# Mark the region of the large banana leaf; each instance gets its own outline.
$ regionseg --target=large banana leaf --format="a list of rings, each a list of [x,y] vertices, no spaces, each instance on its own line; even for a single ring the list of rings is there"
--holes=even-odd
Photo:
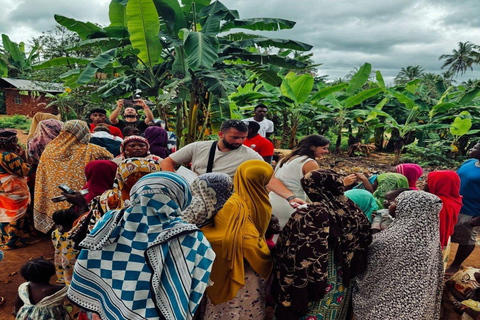
[[[377,82],[381,88],[386,89],[386,87],[384,79],[382,74],[381,74],[380,70],[377,70],[376,73],[376,78]]]
[[[33,65],[33,70],[38,70],[52,67],[70,65],[85,65],[89,63],[91,59],[72,57],[57,57],[43,62],[39,64]]]
[[[344,103],[346,108],[349,108],[358,105],[367,99],[372,97],[376,95],[382,91],[384,89],[380,88],[374,88],[362,91],[355,95],[346,99]]]
[[[84,22],[78,21],[74,19],[59,15],[54,14],[54,17],[57,22],[71,31],[76,32],[81,39],[85,40],[91,35],[97,32],[101,32],[102,28],[92,23],[88,22]]]
[[[252,53],[245,50],[241,50],[239,51],[234,51],[227,53],[236,58],[240,58],[241,60],[254,62],[260,64],[270,64],[290,69],[302,69],[307,68],[308,64],[298,60],[285,57],[282,57],[278,55],[270,54]]]
[[[308,98],[313,88],[314,83],[314,79],[310,74],[305,74],[298,76],[294,73],[290,72],[284,79],[281,85],[281,90],[282,94],[292,100],[297,104],[305,102]]]
[[[8,67],[5,62],[1,59],[0,60],[0,75],[1,77],[5,77],[8,76]]]
[[[467,104],[471,102],[480,92],[480,86],[478,83],[474,88],[466,92],[465,93],[462,97],[459,102],[461,104]]]
[[[184,45],[187,56],[187,61],[189,66],[192,70],[196,70],[200,68],[211,68],[218,58],[218,49],[219,45],[218,41],[215,37],[199,32],[189,32],[187,36],[184,41]]]
[[[342,90],[347,87],[347,83],[339,83],[341,84],[325,87],[327,88],[323,88],[316,93],[312,98],[312,100],[315,100],[322,99],[331,94]]]
[[[396,92],[395,91],[394,95],[397,99],[400,102],[405,105],[408,109],[412,109],[416,106],[414,101],[406,96],[406,95]]]
[[[247,64],[246,69],[254,73],[254,75],[258,77],[261,80],[271,85],[276,87],[280,85],[282,82],[282,78],[278,76],[278,74],[273,70],[268,69],[261,65],[257,64],[252,64],[254,65],[248,65]]]
[[[158,36],[160,29],[159,17],[154,4],[152,0],[129,0],[126,9],[128,20],[127,24],[130,35],[130,39],[132,46],[140,51],[138,57],[147,67],[152,68],[161,61],[161,52],[162,48]]]
[[[90,62],[80,75],[77,80],[77,84],[85,84],[89,82],[93,77],[98,70],[104,68],[113,61],[116,55],[116,48],[104,52],[99,55]]]
[[[237,32],[233,33],[229,33],[219,38],[228,40],[229,41],[239,41],[251,39],[268,39],[267,37],[256,34],[253,34],[241,32]]]
[[[2,34],[2,40],[4,49],[8,52],[13,60],[23,69],[26,65],[26,61],[24,53],[20,50],[20,48],[18,44],[10,40],[11,39],[7,36],[9,35]]]
[[[463,111],[456,117],[454,121],[451,125],[450,128],[450,132],[452,135],[461,136],[465,134],[469,131],[472,126],[472,119],[471,114],[467,111]]]
[[[369,77],[371,70],[371,64],[367,63],[365,63],[352,78],[349,82],[348,86],[346,90],[346,94],[347,96],[351,96],[365,84]]]
[[[187,58],[183,49],[181,46],[177,46],[179,47],[175,47],[174,52],[175,50],[175,58],[174,62],[172,66],[172,73],[174,74],[178,74],[187,75],[188,73],[188,66],[186,61],[186,57]]]
[[[256,38],[252,39],[247,39],[237,42],[233,45],[237,45],[242,48],[258,45],[260,47],[273,47],[285,49],[291,49],[299,51],[309,51],[314,47],[305,43],[293,40],[284,39],[264,38]]]
[[[112,1],[109,6],[109,12],[110,26],[116,26],[127,27],[127,22],[126,9],[125,5],[123,5],[117,2],[113,1]]]
[[[220,24],[222,20],[230,21],[239,18],[239,13],[235,10],[231,10],[226,7],[219,1],[214,1],[213,3],[203,8],[199,13],[199,21],[202,27],[202,32],[208,34],[215,35],[220,32]]]
[[[245,29],[261,31],[276,31],[284,29],[289,29],[293,28],[296,22],[289,20],[273,18],[253,18],[249,19],[243,19],[235,20],[228,22],[221,27],[221,32],[227,31],[234,28],[238,28]]]
[[[65,47],[64,49],[68,51],[71,50],[78,50],[84,48],[88,48],[92,47],[92,45],[101,47],[102,49],[107,50],[115,47],[119,47],[121,42],[117,39],[113,39],[108,37],[109,38],[98,38],[85,40],[77,42],[74,43]]]
[[[178,0],[153,0],[158,13],[162,21],[170,30],[170,34],[176,36],[180,30],[180,29],[188,27],[184,14]]]

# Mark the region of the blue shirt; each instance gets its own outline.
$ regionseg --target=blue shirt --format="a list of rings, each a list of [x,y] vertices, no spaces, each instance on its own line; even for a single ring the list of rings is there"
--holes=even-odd
[[[478,159],[469,159],[463,163],[457,172],[460,178],[461,182],[460,193],[463,197],[462,201],[463,203],[460,213],[471,216],[475,217],[480,216],[480,167],[476,166]]]

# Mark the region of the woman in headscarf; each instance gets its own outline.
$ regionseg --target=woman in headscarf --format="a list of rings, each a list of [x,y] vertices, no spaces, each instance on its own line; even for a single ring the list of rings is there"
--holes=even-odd
[[[203,227],[202,230],[213,248],[217,256],[212,269],[211,280],[215,283],[207,289],[207,305],[204,319],[262,319],[265,315],[265,292],[272,265],[270,253],[264,237],[271,217],[271,207],[265,187],[268,183],[273,173],[271,166],[264,161],[258,160],[249,160],[239,166],[234,176],[234,192],[221,209],[213,218],[214,223]]]
[[[41,121],[50,119],[61,120],[59,115],[55,115],[48,113],[37,112],[32,118],[28,136],[27,137],[27,141],[28,141],[33,138],[34,135],[36,131],[38,125]]]
[[[134,184],[142,177],[153,172],[161,171],[161,167],[157,160],[141,158],[128,158],[121,162],[117,169],[115,181],[112,189],[105,191],[100,197],[100,205],[105,213],[110,210],[121,209],[129,205],[130,191]]]
[[[77,261],[68,295],[69,299],[81,307],[98,313],[103,320],[122,320],[167,319],[165,320],[192,319],[206,288],[215,255],[204,235],[196,226],[185,222],[180,218],[181,212],[190,204],[191,196],[187,182],[181,176],[168,172],[156,172],[141,178],[130,191],[131,206],[125,210],[111,211],[104,216],[81,244],[85,248],[81,252]]]
[[[442,201],[435,195],[421,191],[407,191],[400,194],[390,208],[396,210],[396,218],[389,228],[376,235],[369,249],[367,270],[356,279],[353,289],[353,312],[356,320],[409,320],[413,319],[436,320],[440,319],[440,309],[443,281],[443,268],[441,251],[439,239],[439,218],[438,214],[442,206]]]
[[[287,223],[281,233],[274,249],[274,280],[272,286],[272,294],[278,303],[275,314],[276,319],[306,319],[315,318],[337,320],[346,319],[349,302],[349,294],[348,289],[351,279],[366,269],[367,249],[371,241],[370,224],[364,213],[350,200],[344,194],[343,180],[334,171],[320,169],[308,173],[302,180],[302,186],[312,202],[307,207],[296,210]]]
[[[215,214],[220,210],[231,195],[233,188],[232,179],[227,174],[221,173],[212,173],[201,174],[191,185],[191,191],[193,196],[191,205],[187,207],[187,209],[182,212],[182,217],[186,222],[202,226],[209,223]]]
[[[372,222],[372,214],[378,210],[379,208],[375,198],[369,191],[362,189],[354,189],[345,191],[345,195],[357,205],[364,213],[367,217],[370,222]]]
[[[80,190],[85,184],[86,180],[84,171],[87,164],[93,160],[108,159],[112,159],[112,154],[107,151],[103,148],[89,143],[90,136],[90,132],[86,123],[80,120],[73,120],[65,122],[59,135],[47,145],[40,159],[37,171],[35,185],[34,216],[35,228],[43,233],[47,233],[54,225],[52,218],[53,212],[59,210],[68,208],[69,204],[65,201],[52,203],[51,198],[60,195],[62,191],[58,188],[58,184],[65,184],[73,190]]]
[[[41,155],[45,149],[46,145],[58,136],[62,128],[63,122],[56,119],[50,119],[46,120],[43,120],[39,122],[35,132],[30,139],[27,144],[28,153],[28,157],[32,165],[38,165],[39,160]]]
[[[25,162],[25,151],[17,144],[18,140],[16,130],[0,129],[0,220],[1,244],[5,250],[13,249],[25,246],[30,229],[28,223],[26,223],[25,215],[30,198],[26,177],[32,173],[32,168]]]
[[[168,138],[168,134],[166,130],[161,127],[157,126],[149,126],[145,131],[143,135],[148,141],[150,146],[150,151],[151,153],[160,157],[163,159],[168,157],[169,153],[167,148]]]
[[[407,179],[404,175],[397,173],[383,173],[378,176],[375,184],[374,185],[375,191],[372,195],[377,199],[377,203],[380,208],[384,207],[383,206],[383,202],[385,201],[385,194],[389,191],[395,189],[404,188],[408,188],[409,184]]]
[[[140,158],[151,159],[159,162],[163,159],[155,155],[151,154],[150,150],[150,146],[148,140],[143,137],[134,135],[128,137],[124,139],[120,147],[120,155],[116,157],[113,161],[119,165],[123,160],[130,158]]]
[[[405,164],[401,164],[396,166],[396,172],[401,174],[405,176],[408,180],[409,188],[414,190],[418,190],[416,184],[418,180],[423,174],[423,169],[418,164],[414,164],[409,163]]]
[[[454,228],[457,222],[459,213],[462,206],[462,197],[460,194],[460,178],[456,172],[452,171],[435,171],[429,173],[424,190],[438,196],[442,201],[443,206],[439,214],[440,222],[440,242],[442,247],[445,266],[450,252],[450,237],[454,232]]]

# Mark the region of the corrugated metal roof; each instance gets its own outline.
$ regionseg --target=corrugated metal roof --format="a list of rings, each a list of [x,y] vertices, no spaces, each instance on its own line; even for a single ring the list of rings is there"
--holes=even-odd
[[[64,91],[64,87],[61,83],[57,83],[38,81],[33,81],[21,79],[5,78],[0,78],[0,87],[13,87],[18,89],[22,91],[34,91],[56,93],[60,93]]]

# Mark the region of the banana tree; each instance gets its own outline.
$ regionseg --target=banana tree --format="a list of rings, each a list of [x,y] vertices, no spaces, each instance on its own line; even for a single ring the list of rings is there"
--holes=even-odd
[[[365,63],[352,77],[348,83],[342,83],[321,89],[316,93],[312,99],[315,103],[313,104],[330,111],[332,117],[334,117],[337,127],[337,139],[335,145],[336,152],[339,153],[341,144],[344,126],[349,122],[353,122],[357,116],[355,113],[352,113],[353,108],[358,107],[363,108],[364,101],[373,97],[385,90],[383,80],[383,78],[375,83],[370,83],[367,89],[362,88],[366,85],[371,73],[371,64]]]
[[[103,52],[87,64],[65,75],[66,82],[83,85],[96,80],[95,75],[100,72],[108,75],[99,90],[105,100],[129,95],[134,91],[139,91],[156,101],[158,114],[164,119],[170,113],[176,114],[179,138],[185,135],[183,142],[188,143],[202,138],[205,127],[218,125],[222,119],[211,119],[211,113],[225,115],[229,109],[227,98],[229,92],[246,80],[245,69],[266,81],[275,82],[279,85],[278,76],[267,67],[271,64],[291,69],[306,67],[306,63],[278,54],[273,54],[267,49],[272,47],[308,51],[312,46],[292,40],[277,39],[241,32],[231,32],[237,29],[271,31],[293,28],[295,22],[283,19],[265,18],[240,19],[237,11],[228,9],[220,1],[203,0],[199,1],[185,0],[180,3],[174,0],[112,0],[109,12],[110,26],[103,28],[92,23],[56,16],[57,22],[78,33],[83,40],[78,46],[99,45]],[[170,103],[164,103],[166,97],[171,97]]]
[[[2,33],[2,47],[0,47],[0,75],[3,76],[13,77],[17,77],[22,74],[32,70],[32,66],[39,57],[39,53],[40,47],[36,42],[28,53],[25,50],[25,44],[22,42],[18,44],[10,40],[8,36]]]

